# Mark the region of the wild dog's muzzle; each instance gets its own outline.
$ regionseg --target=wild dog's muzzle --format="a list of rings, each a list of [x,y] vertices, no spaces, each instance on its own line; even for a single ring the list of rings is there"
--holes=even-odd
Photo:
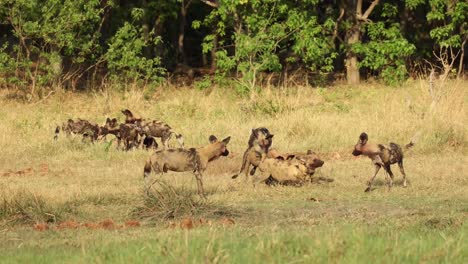
[[[362,152],[355,149],[352,153],[352,155],[357,156],[361,155],[362,153]]]
[[[229,155],[229,151],[227,149],[220,155],[224,156],[228,156]]]

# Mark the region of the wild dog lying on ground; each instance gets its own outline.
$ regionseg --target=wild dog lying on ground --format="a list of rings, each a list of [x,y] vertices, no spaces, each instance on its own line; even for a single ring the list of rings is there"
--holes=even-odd
[[[388,187],[390,191],[393,184],[393,180],[394,176],[391,170],[390,165],[397,163],[403,176],[403,186],[406,187],[407,185],[407,178],[404,170],[403,161],[403,152],[401,147],[398,144],[390,142],[389,145],[379,144],[368,144],[368,136],[364,131],[360,136],[358,141],[353,150],[352,154],[355,156],[363,155],[369,157],[372,161],[375,167],[375,173],[368,182],[368,186],[365,190],[365,192],[370,192],[372,184],[377,174],[381,167],[383,167],[385,171],[390,177],[386,176]],[[408,149],[414,145],[413,140],[405,146],[405,149]]]
[[[244,153],[241,168],[239,173],[232,176],[233,179],[237,178],[239,174],[245,173],[246,178],[244,179],[248,179],[248,172],[251,164],[253,167],[250,173],[252,175],[254,174],[257,167],[259,163],[258,156],[265,158],[272,144],[272,139],[274,135],[270,133],[268,129],[263,127],[253,129],[248,142],[248,147]]]
[[[323,177],[314,177],[316,169],[321,167],[324,165],[324,161],[320,159],[320,158],[314,151],[310,150],[306,152],[299,152],[281,153],[275,149],[271,149],[267,154],[267,158],[272,158],[286,160],[290,160],[295,159],[306,167],[306,173],[310,182],[331,182],[334,180],[329,178]],[[278,183],[272,177],[266,181],[267,185]]]
[[[249,164],[259,167],[263,174],[268,174],[266,179],[262,178],[267,185],[271,185],[276,183],[285,184],[299,184],[305,182],[305,180],[314,181],[334,181],[332,180],[321,177],[317,178],[312,177],[314,174],[317,168],[322,167],[324,163],[312,150],[308,150],[306,153],[298,152],[280,154],[276,149],[270,149],[266,155],[266,159],[262,159],[262,154],[252,148],[246,153],[245,157],[248,161]],[[265,164],[261,161],[265,160]],[[253,175],[252,170],[250,175]]]
[[[179,144],[179,147],[184,148],[184,139],[182,135],[175,132],[172,129],[169,125],[163,122],[155,120],[151,121],[145,121],[144,119],[135,117],[133,113],[129,109],[125,109],[121,112],[126,116],[125,123],[128,124],[134,124],[141,128],[141,132],[143,140],[143,145],[148,148],[156,146],[157,148],[157,144],[153,138],[161,138],[162,143],[165,148],[169,148],[168,143],[173,133],[174,134]]]
[[[262,173],[259,182],[264,182],[268,184],[270,180],[286,185],[298,185],[306,182],[309,178],[308,172],[309,168],[304,163],[297,159],[295,159],[292,155],[285,160],[283,157],[273,158],[267,158],[261,161],[258,165],[258,167]]]
[[[215,136],[209,136],[210,144],[200,148],[180,149],[167,149],[158,151],[151,156],[147,161],[144,168],[144,173],[145,185],[147,193],[152,184],[149,184],[149,177],[152,170],[158,174],[166,173],[168,171],[182,172],[189,171],[193,172],[197,181],[198,192],[202,197],[206,197],[204,192],[202,178],[202,174],[206,169],[208,162],[212,161],[222,156],[226,156],[230,153],[227,149],[227,145],[230,140],[230,136],[219,142]]]
[[[98,139],[101,132],[101,127],[98,125],[90,122],[86,120],[80,119],[78,118],[76,121],[72,119],[68,119],[68,121],[61,126],[62,131],[68,136],[74,134],[79,134],[83,136],[83,140],[89,138],[93,142]],[[54,140],[57,140],[60,132],[60,126],[57,126],[55,130]]]

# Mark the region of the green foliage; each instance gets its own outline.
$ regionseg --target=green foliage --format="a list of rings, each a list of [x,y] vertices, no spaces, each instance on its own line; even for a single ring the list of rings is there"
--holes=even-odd
[[[384,22],[379,22],[375,23],[370,23],[366,25],[366,28],[370,41],[366,43],[359,43],[353,46],[353,50],[362,57],[359,66],[362,67],[366,67],[374,71],[379,71],[382,79],[388,84],[394,85],[404,80],[406,76],[407,72],[405,65],[405,58],[409,57],[416,49],[414,45],[409,43],[401,34],[398,24],[393,24],[387,27]]]
[[[134,82],[141,79],[146,82],[151,81],[156,81],[160,80],[161,75],[165,72],[164,68],[160,67],[161,61],[159,57],[147,58],[143,56],[143,50],[150,43],[156,45],[161,41],[160,37],[154,36],[154,34],[150,34],[149,39],[145,40],[142,33],[142,29],[126,22],[109,41],[109,48],[104,56],[108,63],[109,70],[112,77],[116,80],[130,82]],[[138,16],[141,13],[137,12]]]
[[[427,20],[435,24],[435,27],[430,31],[430,35],[436,42],[436,43],[442,47],[446,47],[461,48],[462,42],[468,40],[468,33],[466,29],[468,22],[467,16],[468,12],[468,3],[465,1],[454,1],[430,0],[431,12],[430,10],[427,15]]]
[[[329,73],[345,71],[346,57],[358,55],[359,65],[388,83],[394,84],[406,78],[408,65],[415,65],[422,61],[434,62],[433,53],[452,51],[453,55],[445,56],[448,60],[460,53],[468,38],[467,25],[468,4],[464,1],[427,0],[379,1],[368,17],[356,18],[354,1],[335,2],[312,0],[297,1],[285,0],[221,0],[217,1],[161,0],[112,1],[87,0],[0,0],[0,87],[12,87],[25,92],[28,97],[46,95],[47,89],[57,86],[73,86],[79,81],[85,85],[105,82],[109,78],[124,85],[129,82],[146,84],[159,82],[167,70],[176,69],[179,62],[191,67],[216,66],[218,77],[236,79],[235,89],[240,94],[247,94],[260,86],[263,73],[290,71],[293,67],[310,70],[316,78],[307,83],[323,83]],[[348,42],[354,30],[360,30],[356,46]],[[206,87],[209,83],[205,80],[196,84],[199,89]],[[369,1],[363,4],[363,14],[369,6]],[[463,65],[461,61],[453,66]]]
[[[196,82],[195,84],[195,88],[197,88],[199,90],[203,90],[207,89],[212,86],[212,81],[210,77],[209,76],[205,76],[202,80]]]

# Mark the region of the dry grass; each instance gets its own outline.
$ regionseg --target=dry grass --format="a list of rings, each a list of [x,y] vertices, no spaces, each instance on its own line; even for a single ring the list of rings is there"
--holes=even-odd
[[[395,257],[386,260],[418,262],[428,258],[437,261],[457,261],[463,258],[467,243],[461,241],[465,235],[468,198],[466,108],[467,82],[453,82],[437,86],[438,102],[431,110],[432,100],[425,81],[415,81],[398,88],[391,88],[368,84],[360,87],[306,88],[263,91],[252,98],[242,98],[227,89],[220,88],[204,91],[185,89],[158,92],[149,100],[145,100],[142,92],[81,94],[59,93],[45,101],[29,104],[8,100],[4,91],[0,98],[0,195],[3,206],[0,211],[1,222],[6,239],[0,243],[0,248],[12,249],[20,245],[28,250],[17,261],[26,261],[39,249],[48,249],[52,259],[60,258],[62,252],[52,249],[68,240],[72,248],[83,249],[72,254],[96,262],[102,261],[97,245],[108,245],[109,259],[133,259],[141,248],[152,248],[157,256],[169,255],[172,262],[183,262],[189,251],[198,260],[242,262],[247,260],[229,249],[235,241],[245,241],[245,246],[256,247],[257,251],[246,253],[253,260],[279,262],[288,258],[305,261],[314,255],[319,260],[335,262],[349,260],[349,252],[343,243],[355,243],[355,257],[374,248],[380,255],[396,240],[408,246],[426,240],[415,259],[408,259],[405,251],[394,251]],[[149,153],[142,150],[126,152],[118,151],[109,143],[83,144],[80,138],[60,138],[57,143],[52,140],[55,126],[69,118],[79,117],[102,123],[106,117],[124,118],[120,111],[125,107],[144,117],[166,121],[178,132],[184,135],[187,147],[205,145],[211,133],[221,137],[231,136],[229,157],[218,159],[209,165],[204,177],[209,201],[198,200],[194,176],[189,173],[171,173],[162,177],[168,185],[154,197],[144,197],[143,192],[143,165]],[[241,177],[236,182],[230,178],[239,168],[251,128],[266,126],[275,134],[273,146],[284,151],[316,150],[324,159],[326,164],[318,172],[319,176],[333,178],[335,182],[324,184],[310,184],[300,188],[252,186]],[[382,174],[378,176],[375,190],[369,194],[364,194],[365,184],[373,170],[368,159],[353,158],[350,153],[361,131],[367,131],[372,142],[395,142],[405,144],[416,134],[420,133],[414,148],[407,153],[405,162],[410,184],[406,189],[401,186],[401,176],[396,169],[396,185],[391,192],[386,191]],[[108,219],[121,223],[131,219],[138,215],[143,225],[135,230],[97,231],[91,234],[87,230],[34,232],[31,223],[50,221],[98,222]],[[181,220],[188,216],[218,219],[228,215],[236,220],[231,232],[219,227],[202,227],[193,233],[190,245],[182,230],[168,231],[166,222],[172,219]],[[174,252],[166,253],[149,245],[156,232],[165,243],[174,245]],[[310,251],[302,240],[311,242],[315,251]],[[116,248],[130,255],[118,255]],[[182,245],[176,246],[169,241],[180,241]],[[129,244],[121,244],[130,238],[134,240]],[[393,235],[394,228],[403,232]],[[50,215],[56,215],[57,219],[49,220]],[[445,241],[438,236],[442,231]],[[110,236],[111,244],[104,238]],[[314,236],[323,238],[315,241]]]

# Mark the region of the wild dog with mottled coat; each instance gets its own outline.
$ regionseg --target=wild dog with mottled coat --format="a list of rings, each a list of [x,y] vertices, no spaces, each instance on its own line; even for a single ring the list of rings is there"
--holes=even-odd
[[[294,156],[289,156],[285,161],[282,156],[275,158],[267,158],[262,160],[258,163],[258,167],[262,174],[260,178],[259,182],[263,182],[267,183],[272,180],[281,184],[288,185],[297,185],[301,184],[305,182],[309,179],[309,174],[308,176],[309,169],[304,162],[294,158]]]
[[[161,142],[165,149],[168,149],[169,147],[168,143],[173,134],[174,134],[178,142],[180,148],[184,148],[184,139],[182,135],[175,132],[172,129],[168,124],[160,121],[155,120],[151,121],[145,121],[144,119],[137,117],[128,109],[125,109],[121,112],[126,116],[125,123],[128,124],[132,124],[136,125],[141,128],[141,130],[143,141],[143,145],[148,148],[153,147],[157,148],[157,144],[153,138],[161,138]]]
[[[315,152],[309,149],[306,153],[298,152],[280,154],[276,149],[270,149],[266,155],[266,158],[263,158],[261,153],[252,148],[246,153],[245,157],[250,164],[259,168],[267,179],[262,178],[265,183],[269,185],[276,183],[285,184],[298,184],[303,183],[307,178],[310,182],[314,180],[313,176],[317,168],[322,167],[324,163]],[[333,181],[329,179],[321,178],[317,180]],[[253,175],[252,170],[250,175]]]
[[[219,142],[215,136],[209,136],[210,144],[203,147],[186,149],[178,148],[180,149],[167,149],[156,152],[148,159],[144,167],[144,173],[145,185],[147,193],[152,184],[149,184],[149,179],[151,171],[153,171],[158,174],[165,173],[169,171],[181,172],[192,171],[194,174],[197,182],[198,192],[202,197],[206,197],[203,189],[202,174],[206,168],[208,163],[222,156],[227,156],[229,153],[227,146],[230,140],[230,136]]]
[[[272,158],[276,158],[276,159],[280,158],[284,160],[292,159],[296,159],[306,165],[307,169],[307,174],[311,177],[315,173],[315,169],[316,169],[323,166],[324,165],[324,161],[320,159],[320,157],[312,150],[307,150],[307,152],[299,152],[281,153],[275,149],[270,149],[268,153],[267,152],[267,157]]]
[[[385,175],[386,177],[389,191],[393,185],[393,180],[394,176],[391,170],[390,165],[397,163],[403,176],[403,186],[406,187],[407,185],[407,177],[404,170],[403,161],[403,151],[401,147],[397,144],[392,142],[388,145],[380,144],[368,144],[368,136],[364,131],[360,136],[358,141],[354,148],[352,154],[355,156],[363,155],[369,157],[372,161],[375,167],[375,171],[373,175],[368,182],[368,186],[365,190],[365,192],[370,192],[372,184],[375,178],[381,167],[383,167],[385,171],[389,176]],[[413,140],[409,144],[405,145],[405,149],[408,149],[414,145]]]
[[[101,132],[101,128],[99,125],[95,124],[83,119],[78,118],[76,121],[72,119],[68,119],[68,121],[61,126],[57,126],[55,130],[54,140],[57,140],[61,129],[67,136],[75,134],[79,134],[83,136],[83,140],[89,138],[93,142],[98,139]]]
[[[267,154],[272,144],[272,139],[274,135],[270,133],[268,129],[264,127],[260,127],[252,130],[248,143],[248,147],[244,153],[241,168],[238,174],[232,176],[233,179],[237,178],[239,174],[245,173],[245,179],[248,179],[248,172],[251,164],[253,167],[250,173],[252,175],[254,174],[259,162],[258,157],[265,159]]]

